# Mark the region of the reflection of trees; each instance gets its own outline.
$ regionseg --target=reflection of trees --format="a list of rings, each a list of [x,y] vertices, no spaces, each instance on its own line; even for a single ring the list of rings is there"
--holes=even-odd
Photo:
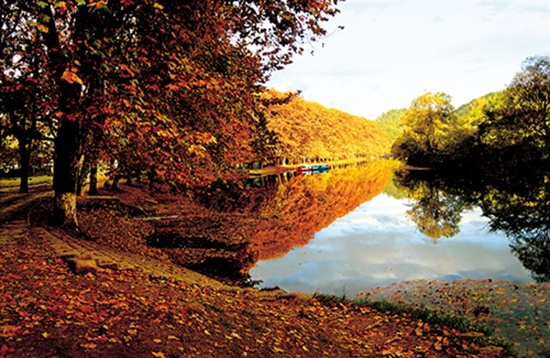
[[[542,282],[550,281],[550,184],[548,175],[538,168],[529,171],[529,176],[525,178],[517,185],[518,190],[511,192],[492,190],[484,197],[483,206],[485,215],[491,219],[491,229],[504,231],[510,239],[512,251],[521,261],[526,269],[531,271],[533,278],[537,281]]]
[[[407,193],[407,196],[415,200],[415,202],[407,212],[412,221],[415,222],[420,232],[433,239],[437,239],[443,237],[452,237],[459,233],[459,224],[462,217],[461,215],[463,211],[470,208],[460,197],[448,193],[441,189],[433,182],[428,181],[416,180],[412,177],[403,177],[402,175],[397,177]]]
[[[416,201],[409,213],[421,230],[431,237],[432,229],[434,234],[444,236],[440,230],[446,225],[447,233],[453,234],[453,225],[457,226],[460,219],[460,214],[467,206],[479,205],[485,217],[489,218],[491,230],[504,232],[509,237],[511,250],[519,259],[525,268],[531,271],[533,277],[537,282],[550,281],[550,175],[548,163],[532,165],[521,163],[521,171],[514,167],[507,170],[503,168],[494,168],[493,175],[485,171],[483,175],[476,173],[442,173],[434,171],[422,171],[400,172],[396,179]]]
[[[201,194],[201,200],[210,207],[224,212],[230,210],[241,219],[243,225],[238,229],[256,252],[259,259],[267,259],[281,256],[289,252],[293,247],[307,244],[313,237],[316,232],[327,226],[336,219],[348,213],[364,202],[368,201],[382,192],[391,174],[390,164],[384,160],[349,168],[333,169],[326,173],[318,175],[296,176],[278,176],[264,179],[262,185],[246,184],[235,187],[224,184],[217,186],[210,191]]]
[[[513,238],[511,246],[513,252],[520,260],[526,269],[531,271],[533,279],[539,282],[550,282],[550,233],[548,227],[525,235],[519,235]]]
[[[454,200],[439,190],[434,188],[429,188],[423,197],[418,200],[407,213],[410,217],[417,225],[420,231],[427,236],[433,239],[437,239],[441,237],[452,237],[459,233],[459,223],[461,219],[462,210],[457,210],[459,207]]]

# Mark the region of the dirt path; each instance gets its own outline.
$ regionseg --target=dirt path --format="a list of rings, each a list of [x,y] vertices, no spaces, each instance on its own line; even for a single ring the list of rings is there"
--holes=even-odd
[[[206,285],[213,288],[227,288],[227,286],[215,280],[188,269],[183,268],[169,262],[157,260],[111,248],[105,247],[93,242],[75,238],[70,236],[58,229],[49,227],[39,227],[31,229],[32,233],[51,246],[55,256],[66,260],[73,258],[93,260],[98,267],[109,268],[115,270],[137,270],[144,273],[161,278],[173,279],[188,284]]]
[[[53,192],[43,187],[37,187],[32,189],[29,193],[24,194],[9,192],[0,192],[0,225],[2,225],[13,220],[15,216],[19,215],[20,219],[27,212],[30,206],[31,206],[39,200],[44,198],[53,196]]]
[[[120,270],[138,270],[144,273],[161,278],[169,278],[191,284],[207,285],[213,288],[229,288],[220,282],[198,273],[181,267],[166,261],[156,260],[146,257],[103,246],[93,242],[73,237],[56,228],[50,227],[29,227],[28,214],[32,211],[32,207],[42,199],[53,196],[53,191],[38,187],[33,189],[30,193],[24,194],[8,192],[0,194],[0,245],[10,245],[18,243],[27,235],[47,244],[52,250],[53,256],[65,260],[75,258],[93,260],[98,267]]]

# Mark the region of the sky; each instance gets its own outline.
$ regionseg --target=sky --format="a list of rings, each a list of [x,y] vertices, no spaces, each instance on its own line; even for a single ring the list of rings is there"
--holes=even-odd
[[[304,55],[295,57],[294,63],[271,76],[268,86],[281,91],[301,90],[304,99],[374,120],[389,109],[409,107],[412,100],[427,92],[444,92],[452,97],[455,108],[485,94],[506,89],[526,58],[537,55],[550,55],[550,0],[347,0],[337,6],[342,11],[326,25],[331,34],[320,42],[305,45]],[[331,30],[340,25],[345,26],[344,30]]]

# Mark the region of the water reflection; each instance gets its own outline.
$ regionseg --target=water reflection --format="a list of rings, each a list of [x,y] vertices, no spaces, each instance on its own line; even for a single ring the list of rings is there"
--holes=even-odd
[[[550,220],[548,192],[550,180],[544,170],[534,168],[529,178],[506,176],[500,170],[498,176],[476,174],[473,179],[464,173],[447,175],[430,171],[399,171],[392,182],[390,164],[382,161],[353,168],[335,169],[320,175],[303,176],[288,174],[250,179],[239,184],[220,182],[196,193],[202,203],[218,212],[214,233],[202,233],[206,237],[232,236],[238,244],[226,244],[227,248],[237,248],[242,251],[233,256],[247,259],[231,264],[242,276],[250,275],[253,280],[264,280],[264,286],[279,286],[290,291],[341,293],[345,291],[352,295],[356,292],[401,281],[420,279],[510,279],[520,283],[549,280],[550,246],[548,224]],[[392,195],[380,194],[386,185]],[[229,233],[220,228],[231,228]]]
[[[416,228],[416,224],[405,215],[412,202],[381,194],[370,201],[364,203],[355,210],[319,232],[307,246],[296,248],[281,259],[258,262],[251,272],[251,277],[264,280],[264,286],[277,285],[291,291],[315,292],[341,294],[345,291],[351,297],[357,292],[379,286],[388,286],[399,281],[422,279],[482,279],[488,277],[495,279],[511,279],[518,282],[529,282],[530,278],[528,273],[511,253],[506,238],[489,231],[487,219],[481,217],[480,209],[466,211],[462,217],[460,233],[451,240],[438,241],[436,245]]]
[[[295,249],[282,259],[259,262],[251,271],[252,277],[263,279],[266,286],[277,285],[289,290],[298,290],[310,292],[351,293],[377,286],[385,286],[400,281],[420,279],[480,279],[489,277],[494,279],[513,280],[519,283],[548,280],[550,265],[550,233],[548,226],[550,219],[548,188],[550,181],[544,167],[538,166],[529,171],[529,178],[525,178],[523,170],[514,175],[503,176],[503,171],[498,171],[498,175],[458,173],[447,175],[431,171],[397,171],[393,183],[408,199],[399,199],[384,195],[377,196],[316,234],[314,239],[305,247]]]
[[[246,218],[246,224],[241,228],[256,255],[256,260],[265,260],[283,256],[293,248],[305,245],[312,239],[315,233],[331,224],[334,220],[350,212],[362,203],[371,199],[382,192],[391,175],[390,165],[385,161],[380,161],[349,168],[336,168],[319,175],[296,175],[288,173],[266,177],[249,179],[237,187],[234,183],[216,183],[200,196],[203,203],[225,213],[229,212],[242,215]]]
[[[453,175],[427,171],[401,171],[396,177],[400,184],[415,201],[413,208],[408,213],[418,225],[419,229],[434,238],[454,236],[464,211],[474,206],[479,206],[492,231],[502,232],[508,237],[512,251],[531,273],[533,279],[539,282],[550,281],[550,199],[549,195],[550,183],[548,165],[537,165],[532,167],[523,167],[522,171],[512,171],[504,175],[501,171],[498,176],[487,173],[473,177],[468,175],[453,173]]]

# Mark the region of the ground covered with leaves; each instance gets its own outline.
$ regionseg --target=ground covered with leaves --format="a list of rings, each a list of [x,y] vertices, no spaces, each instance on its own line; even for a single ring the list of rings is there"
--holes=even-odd
[[[533,283],[520,285],[510,281],[496,281],[489,279],[484,280],[436,281],[421,280],[401,283],[388,287],[379,288],[363,293],[370,300],[384,300],[392,303],[412,305],[418,308],[425,308],[442,313],[467,318],[472,322],[482,325],[494,330],[494,335],[505,339],[513,344],[515,349],[520,355],[530,357],[535,356],[546,357],[550,356],[550,283],[537,284]]]
[[[496,357],[510,355],[485,335],[470,327],[454,327],[405,311],[397,312],[333,298],[284,293],[279,290],[261,292],[251,288],[242,288],[226,285],[214,287],[187,284],[173,279],[144,273],[139,270],[119,271],[100,267],[95,274],[89,273],[81,275],[74,274],[65,261],[54,256],[48,244],[35,235],[32,228],[26,234],[0,245],[0,357],[112,357],[279,357],[477,357]],[[205,213],[193,204],[186,206],[180,201],[159,197],[153,199],[140,196],[122,209],[117,200],[107,199],[108,205],[90,206],[82,214],[83,240],[91,240],[146,256],[170,260],[170,255],[158,248],[151,248],[144,239],[150,235],[152,228],[146,220],[131,220],[128,210],[142,210],[148,216],[176,216],[189,215],[190,220]],[[33,225],[45,224],[40,217],[40,207],[33,206]],[[119,201],[130,200],[122,194]],[[4,228],[3,235],[10,235],[10,231]]]

